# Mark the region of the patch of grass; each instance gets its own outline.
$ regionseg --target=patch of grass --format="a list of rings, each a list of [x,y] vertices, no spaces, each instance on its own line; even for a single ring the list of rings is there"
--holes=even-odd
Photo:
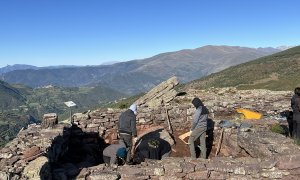
[[[299,146],[300,146],[300,139],[296,139],[295,137],[294,142],[295,144]]]
[[[132,104],[146,93],[142,93],[134,96],[128,97],[130,98],[123,99],[117,102],[109,103],[106,104],[102,107],[109,108],[115,108],[124,109],[129,108],[131,104]]]
[[[184,104],[191,103],[191,100],[187,98],[178,99],[176,98],[175,97],[174,102],[180,104]]]
[[[274,124],[273,126],[272,124],[271,130],[272,132],[282,134],[286,134],[286,132],[284,128],[279,124]]]

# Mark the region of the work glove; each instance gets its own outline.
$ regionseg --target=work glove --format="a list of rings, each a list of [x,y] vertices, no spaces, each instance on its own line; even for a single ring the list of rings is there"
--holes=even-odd
[[[139,138],[135,137],[133,139],[133,144],[135,144],[138,139]]]

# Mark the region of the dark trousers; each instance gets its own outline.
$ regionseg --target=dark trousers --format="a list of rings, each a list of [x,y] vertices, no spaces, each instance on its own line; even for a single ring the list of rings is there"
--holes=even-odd
[[[293,122],[293,138],[299,141],[300,143],[300,122],[294,121]]]
[[[294,120],[290,119],[287,118],[288,125],[289,131],[289,136],[292,137],[293,137],[293,125],[294,127],[293,121]]]
[[[126,162],[130,162],[132,158],[131,156],[132,142],[132,136],[128,134],[126,134],[120,133],[120,140],[121,138],[124,142],[126,146],[127,153]]]
[[[110,160],[111,158],[107,156],[103,156],[103,159],[104,163],[108,164],[109,166],[110,164]]]

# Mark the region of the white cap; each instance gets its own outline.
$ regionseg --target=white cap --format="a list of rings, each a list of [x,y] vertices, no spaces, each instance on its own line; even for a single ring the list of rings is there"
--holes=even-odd
[[[133,104],[128,108],[133,111],[136,116],[137,113],[137,105],[135,104]]]

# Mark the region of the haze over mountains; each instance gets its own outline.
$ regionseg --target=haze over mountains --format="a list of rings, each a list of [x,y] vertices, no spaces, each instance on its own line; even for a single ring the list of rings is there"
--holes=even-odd
[[[50,85],[69,87],[92,86],[98,85],[106,87],[131,95],[141,92],[145,92],[162,81],[174,75],[183,83],[217,72],[231,66],[249,61],[261,57],[281,51],[275,48],[252,48],[233,46],[205,46],[194,49],[188,49],[172,52],[163,53],[149,58],[117,63],[110,65],[71,67],[58,66],[54,68],[52,67],[45,67],[41,68],[33,67],[32,68],[24,66],[26,69],[20,70],[8,71],[1,68],[0,72],[6,72],[1,74],[1,79],[10,83],[18,83],[34,87],[38,87]]]
[[[185,89],[193,88],[200,89],[214,87],[235,87],[239,89],[259,89],[282,90],[286,90],[293,91],[295,87],[300,87],[300,81],[299,79],[300,75],[300,46],[297,46],[286,50],[272,55],[260,58],[255,60],[230,67],[224,70],[199,79],[193,81],[185,85]]]
[[[196,49],[165,53],[141,60],[136,60],[108,65],[77,67],[79,66],[67,66],[37,67],[25,65],[20,65],[10,66],[1,70],[11,71],[2,74],[2,78],[13,84],[6,83],[0,80],[0,105],[1,109],[0,116],[0,146],[15,136],[20,129],[30,123],[40,120],[43,114],[48,113],[57,113],[61,120],[68,117],[69,110],[62,102],[73,100],[78,106],[76,110],[80,112],[95,107],[99,107],[105,103],[126,97],[130,94],[135,94],[142,91],[146,91],[173,75],[178,76],[183,83],[193,79],[197,79],[184,85],[183,88],[197,88],[222,87],[232,86],[243,89],[252,88],[266,88],[274,90],[291,90],[296,86],[300,86],[298,78],[300,75],[300,46],[296,47],[274,54],[280,50],[272,48],[261,48],[255,49],[251,48],[224,46],[206,46]],[[264,56],[265,54],[273,54],[269,56]],[[262,57],[255,60],[251,58]],[[24,86],[26,83],[32,87]],[[226,68],[226,69],[218,72],[216,71]],[[49,86],[49,84],[61,86]],[[15,68],[20,70],[12,70]]]

